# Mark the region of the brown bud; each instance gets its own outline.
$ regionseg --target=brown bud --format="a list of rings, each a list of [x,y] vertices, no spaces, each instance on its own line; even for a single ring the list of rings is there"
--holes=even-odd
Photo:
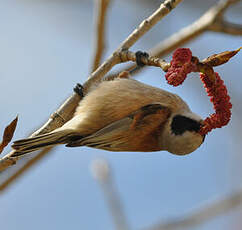
[[[214,66],[218,66],[223,64],[227,62],[242,49],[242,47],[239,48],[239,49],[232,51],[227,51],[217,54],[215,54],[207,58],[202,61],[203,64],[207,64],[214,67]]]
[[[3,136],[3,139],[0,145],[0,154],[3,150],[9,143],[11,141],[16,128],[18,120],[18,117],[17,117],[5,128]]]

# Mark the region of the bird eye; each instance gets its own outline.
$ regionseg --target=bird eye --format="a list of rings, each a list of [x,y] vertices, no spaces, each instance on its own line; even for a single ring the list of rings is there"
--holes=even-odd
[[[186,131],[193,131],[198,132],[200,130],[201,124],[201,123],[190,118],[184,116],[178,115],[174,117],[171,124],[171,128],[172,132],[176,135],[181,135]]]

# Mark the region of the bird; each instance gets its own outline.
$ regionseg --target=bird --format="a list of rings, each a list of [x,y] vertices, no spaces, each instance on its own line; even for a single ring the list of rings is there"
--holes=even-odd
[[[14,156],[20,156],[42,148],[48,146],[63,144],[67,147],[73,147],[84,146],[116,152],[142,152],[167,151],[176,155],[186,155],[196,150],[204,141],[205,135],[198,133],[203,123],[203,119],[198,115],[192,112],[186,102],[182,98],[177,95],[159,88],[148,85],[134,79],[126,78],[117,78],[113,80],[104,80],[92,87],[90,91],[83,97],[75,111],[73,118],[60,127],[49,133],[25,139],[15,141],[12,146],[15,151]],[[81,86],[79,83],[74,91],[82,94]]]

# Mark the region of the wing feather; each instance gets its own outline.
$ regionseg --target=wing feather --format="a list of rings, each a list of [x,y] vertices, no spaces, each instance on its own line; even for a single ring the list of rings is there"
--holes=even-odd
[[[147,144],[155,145],[154,141],[152,142],[153,138],[155,140],[154,130],[158,128],[162,124],[165,122],[170,114],[170,110],[166,107],[164,107],[160,104],[149,104],[132,113],[128,116],[120,120],[116,121],[105,127],[101,129],[93,134],[76,141],[71,142],[66,145],[67,147],[86,146],[102,149],[113,151],[142,151],[142,142],[149,141],[148,139],[151,138],[152,140]],[[151,146],[147,148],[150,149],[154,148],[154,146]]]

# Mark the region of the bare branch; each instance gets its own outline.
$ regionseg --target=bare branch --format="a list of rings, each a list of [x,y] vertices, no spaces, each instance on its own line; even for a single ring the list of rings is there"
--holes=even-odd
[[[42,150],[36,155],[28,160],[27,162],[24,162],[24,165],[18,169],[15,173],[11,174],[7,179],[1,182],[0,187],[0,193],[4,192],[14,181],[15,183],[17,179],[24,175],[24,173],[25,173],[34,166],[36,162],[38,162],[44,158],[53,148],[54,147],[50,147]],[[14,158],[8,158],[5,160],[10,160],[14,161]],[[11,167],[10,170],[12,169]],[[4,173],[3,171],[2,173]],[[10,163],[11,165],[11,162]]]
[[[161,4],[159,8],[149,17],[142,22],[128,37],[120,46],[119,48],[115,50],[111,56],[94,72],[89,76],[88,80],[84,85],[84,94],[90,87],[90,86],[97,82],[98,82],[104,77],[106,73],[110,71],[113,66],[120,63],[121,59],[120,61],[119,55],[120,51],[127,50],[136,42],[147,32],[159,21],[164,17],[182,1],[183,0],[166,0],[165,2]]]
[[[142,22],[138,27],[138,28],[134,30],[132,34],[122,43],[120,48],[123,50],[129,49],[135,42],[153,27],[159,21],[165,16],[181,2],[181,0],[166,0],[165,2],[161,4],[159,8],[149,17]]]
[[[94,37],[96,37],[95,46],[96,46],[95,51],[94,59],[93,63],[92,72],[96,70],[100,63],[105,47],[105,35],[106,17],[107,11],[110,1],[111,0],[95,0],[96,2],[97,13],[96,22],[96,31],[97,35]]]
[[[49,132],[55,129],[56,128],[60,127],[73,116],[75,109],[78,104],[80,100],[80,96],[76,94],[74,94],[66,100],[60,107],[57,111],[53,113],[45,124],[39,129],[31,135],[31,137]],[[10,166],[16,163],[16,162],[19,158],[18,157],[12,158],[11,156],[16,152],[13,150],[0,159],[0,172],[4,170]]]
[[[205,32],[210,31],[232,34],[233,35],[241,35],[241,25],[237,25],[230,23],[224,22],[222,15],[231,5],[236,3],[241,0],[220,0],[217,4],[210,8],[209,10],[193,23],[177,32],[155,46],[148,51],[149,54],[156,57],[162,57],[168,54],[177,48],[182,46],[187,43],[196,38]],[[138,67],[133,64],[121,71],[130,71],[132,75],[138,73],[144,67]],[[113,78],[119,73],[114,73],[106,78]]]
[[[206,222],[220,215],[222,215],[228,212],[241,205],[242,203],[242,191],[238,191],[223,199],[215,201],[197,210],[192,210],[191,214],[186,217],[177,218],[173,220],[170,220],[170,221],[157,224],[151,227],[146,229],[147,230],[171,230],[184,229],[193,228]]]
[[[170,66],[170,63],[168,63],[161,59],[149,56],[150,57],[145,57],[143,56],[141,60],[144,65],[153,66],[161,68],[162,70],[166,72]],[[122,62],[132,61],[133,62],[137,62],[136,55],[137,54],[130,51],[126,50],[127,51],[121,51],[119,55]]]
[[[127,230],[129,229],[128,225],[122,206],[122,202],[121,202],[118,194],[117,189],[114,184],[113,181],[111,169],[106,160],[100,159],[96,159],[98,160],[93,161],[91,165],[91,171],[93,176],[99,183],[104,194],[104,196],[111,214],[113,218],[113,220],[117,230]]]
[[[121,62],[119,55],[119,52],[123,50],[127,50],[147,32],[160,20],[179,4],[183,0],[167,0],[161,4],[159,8],[149,17],[142,22],[128,37],[112,55],[100,66],[99,66],[97,70],[90,75],[88,79],[83,86],[84,88],[84,96],[88,92],[90,88],[93,84],[98,83],[113,66]],[[31,136],[35,136],[47,132],[45,131],[49,132],[61,126],[66,122],[73,116],[73,112],[78,104],[80,98],[77,94],[73,94],[72,96],[68,98],[64,104],[57,110],[54,117],[50,117],[46,124],[45,124]],[[11,163],[9,160],[14,153],[12,150],[11,152],[0,159],[0,171],[5,170],[8,166],[12,165],[5,162]],[[17,160],[18,158],[14,159]]]
[[[214,24],[209,27],[209,30],[216,32],[228,34],[232,35],[236,35],[241,36],[242,34],[242,25],[237,24],[225,21],[225,20],[222,19],[217,21]]]

